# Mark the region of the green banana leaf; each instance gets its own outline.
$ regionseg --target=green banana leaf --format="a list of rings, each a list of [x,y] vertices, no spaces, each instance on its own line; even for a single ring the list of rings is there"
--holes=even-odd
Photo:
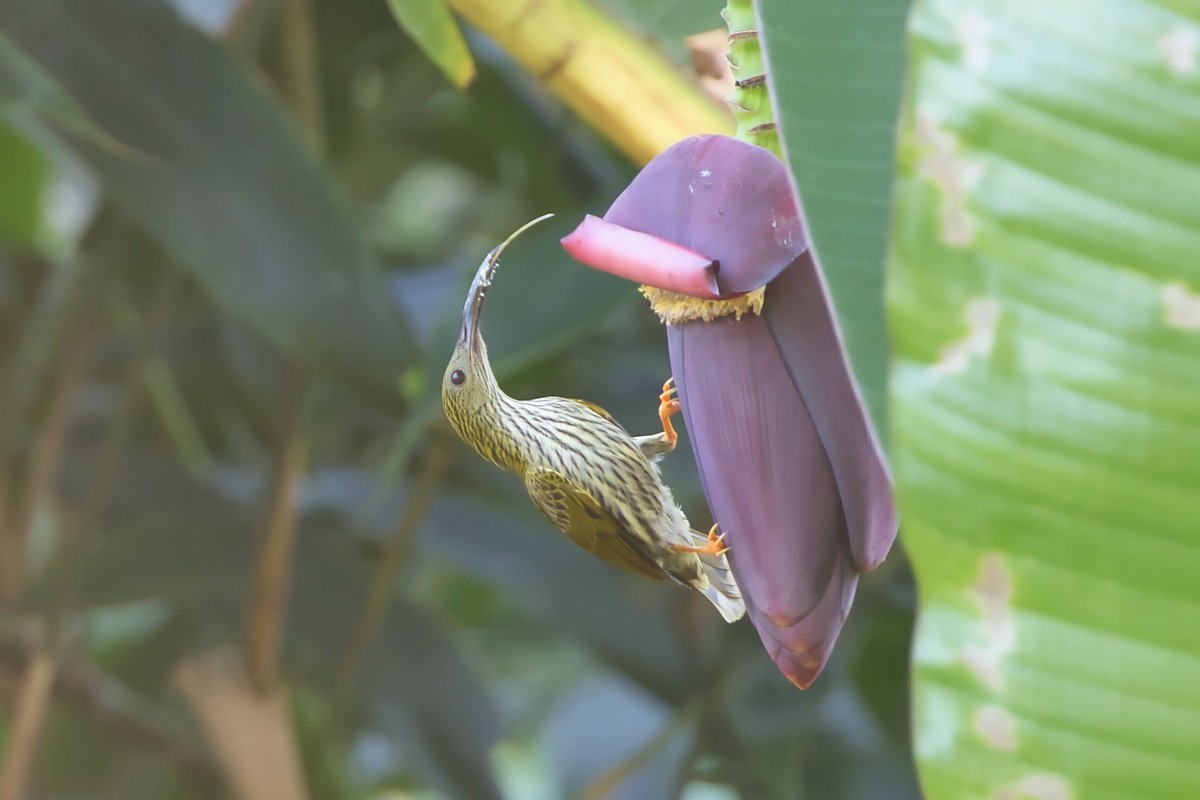
[[[1057,800],[1194,798],[1200,795],[1200,365],[1200,76],[1196,63],[1200,10],[1194,5],[1126,0],[1056,3],[1027,0],[991,6],[920,0],[911,19],[908,91],[902,115],[887,300],[894,352],[891,378],[892,448],[906,544],[919,582],[921,605],[915,645],[915,747],[926,797]]]

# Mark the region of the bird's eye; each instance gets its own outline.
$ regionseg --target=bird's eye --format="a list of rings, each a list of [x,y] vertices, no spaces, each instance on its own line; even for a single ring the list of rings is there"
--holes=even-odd
[[[462,385],[466,379],[465,373],[459,369],[453,370],[450,375],[450,381],[455,385]]]

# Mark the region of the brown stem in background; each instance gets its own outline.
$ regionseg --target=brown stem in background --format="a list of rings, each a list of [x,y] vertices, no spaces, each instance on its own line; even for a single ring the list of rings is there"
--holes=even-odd
[[[211,780],[217,775],[216,768],[207,752],[189,731],[164,709],[147,700],[101,670],[84,663],[77,663],[65,657],[59,660],[55,676],[54,691],[57,699],[75,704],[101,722],[125,733],[142,744],[189,769],[200,779]],[[0,687],[17,693],[35,660],[45,653],[43,643],[27,631],[0,629]]]
[[[0,374],[0,512],[0,559],[0,605],[22,593],[25,582],[25,550],[33,522],[56,473],[66,435],[71,398],[82,374],[89,307],[83,301],[98,270],[92,267],[88,259],[80,257],[59,265],[49,267],[30,312],[21,319],[21,339]],[[34,408],[40,398],[44,410],[26,468],[18,466],[18,457],[26,447],[26,432],[37,415]]]
[[[23,591],[26,581],[25,567],[27,543],[38,511],[51,487],[59,466],[70,421],[71,401],[83,375],[87,348],[85,341],[87,327],[84,323],[67,341],[46,402],[46,411],[33,443],[27,470],[11,517],[0,517],[0,602],[11,601]],[[5,470],[4,498],[11,497],[10,470]]]
[[[87,312],[83,297],[96,272],[82,257],[61,265],[50,267],[30,311],[21,321],[21,340],[0,374],[0,456],[7,460],[20,450],[35,405],[49,383],[48,376],[59,353],[64,351],[73,331],[77,333]]]
[[[82,325],[64,345],[64,353],[47,402],[45,416],[35,440],[24,485],[16,512],[14,529],[26,539],[37,513],[53,483],[62,454],[70,419],[71,401],[83,375],[88,347],[86,325]]]
[[[11,466],[4,457],[0,457],[0,608],[19,594],[24,572],[24,552],[23,541],[13,535],[14,527],[8,523],[11,517]]]
[[[246,54],[252,54],[257,51],[275,13],[275,6],[280,0],[238,0],[238,1],[221,36],[233,50]]]
[[[307,380],[298,366],[288,363],[285,381],[279,447],[267,499],[264,524],[246,621],[245,668],[252,686],[265,697],[279,687],[281,671],[279,663],[292,571],[297,520],[295,514],[295,488],[307,462],[307,450],[304,439],[303,416]],[[283,0],[281,26],[287,96],[295,112],[299,128],[307,135],[314,150],[322,152],[325,140],[315,32],[308,0]]]
[[[246,623],[245,656],[247,673],[254,688],[265,696],[278,687],[280,680],[279,656],[282,640],[293,565],[293,555],[297,524],[295,506],[296,487],[305,467],[308,452],[303,437],[303,415],[306,383],[299,368],[292,366],[284,390],[284,409],[281,424],[281,441],[275,458],[273,475],[266,503],[266,520],[262,533]]]
[[[331,717],[334,723],[339,720],[381,624],[389,609],[396,590],[396,579],[405,565],[412,550],[416,532],[429,511],[450,461],[449,454],[444,447],[436,444],[431,447],[424,465],[411,492],[394,534],[389,541],[386,549],[374,568],[368,593],[361,615],[348,641],[343,658],[336,671],[333,698],[333,713]]]
[[[56,659],[47,649],[39,649],[28,662],[18,689],[15,708],[2,763],[0,763],[0,800],[21,800],[24,787],[37,747],[56,673]]]
[[[52,485],[60,463],[70,419],[71,400],[84,373],[87,322],[77,324],[75,333],[66,340],[66,352],[62,357],[51,388],[46,413],[35,439],[24,483],[12,519],[0,515],[0,601],[13,599],[23,591],[27,577],[25,572],[26,548],[36,515]],[[39,649],[27,664],[18,688],[16,708],[0,768],[0,800],[21,800],[43,727],[58,664],[49,644]],[[9,495],[9,469],[3,470],[5,500]]]
[[[47,641],[54,647],[61,647],[60,639],[62,622],[72,610],[85,559],[87,535],[99,526],[116,485],[128,437],[142,397],[142,372],[154,353],[155,343],[168,317],[176,281],[170,274],[159,285],[146,318],[141,324],[126,331],[134,340],[133,353],[122,377],[118,404],[105,423],[98,446],[90,466],[84,497],[78,508],[67,517],[61,529],[53,567],[57,571],[58,599],[49,616]]]
[[[71,612],[83,566],[86,548],[83,543],[88,534],[98,526],[114,490],[127,439],[139,398],[138,375],[142,359],[137,359],[130,369],[126,379],[120,404],[105,424],[101,441],[91,467],[85,496],[80,506],[68,516],[60,534],[54,567],[57,571],[58,599],[47,622],[51,642],[58,637],[63,620]]]
[[[235,796],[241,800],[309,800],[301,759],[295,742],[293,721],[287,692],[281,687],[264,695],[251,685],[242,660],[232,651],[217,649],[189,657],[176,670],[175,683],[184,693],[203,729]]]
[[[300,127],[307,134],[314,149],[319,152],[324,150],[326,140],[322,100],[318,69],[318,53],[309,0],[283,0],[282,38],[289,99],[296,113]]]
[[[3,768],[0,772],[0,800],[20,798],[44,722],[62,651],[61,626],[72,605],[84,557],[85,533],[97,525],[113,489],[137,401],[140,374],[167,310],[171,283],[168,279],[161,290],[150,320],[139,336],[137,351],[124,376],[122,402],[106,423],[101,443],[94,459],[84,500],[63,526],[55,556],[59,597],[46,622],[46,632],[27,664],[18,692],[17,724],[6,748]],[[17,548],[22,553],[37,511],[49,491],[61,457],[68,423],[70,401],[82,376],[85,361],[87,324],[82,324],[67,343],[67,350],[51,393],[47,413],[37,437],[14,524],[5,531],[10,537],[5,555]]]

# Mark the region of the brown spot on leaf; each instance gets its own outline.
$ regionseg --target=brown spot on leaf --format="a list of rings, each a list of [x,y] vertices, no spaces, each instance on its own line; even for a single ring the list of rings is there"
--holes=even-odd
[[[1072,800],[1073,794],[1069,783],[1060,775],[1053,773],[1033,773],[1011,784],[1000,787],[988,795],[988,800]]]
[[[987,356],[991,351],[994,344],[996,327],[1000,317],[1000,306],[995,300],[988,298],[976,298],[969,301],[964,310],[964,320],[968,328],[968,333],[963,339],[943,347],[939,353],[937,369],[949,373],[956,373],[965,370],[972,355]]]
[[[989,41],[992,25],[977,9],[968,9],[960,16],[956,25],[956,34],[960,45],[962,62],[968,70],[977,72],[984,70],[990,58],[990,48]]]
[[[1164,310],[1164,323],[1169,327],[1190,331],[1200,330],[1200,293],[1192,293],[1184,283],[1177,282],[1164,285],[1161,294]]]
[[[967,645],[960,650],[960,659],[976,679],[985,687],[994,692],[999,692],[1003,687],[1004,679],[1000,667],[998,654],[992,648]]]
[[[960,657],[963,663],[984,686],[994,692],[1002,690],[1004,681],[1000,662],[1015,648],[1015,628],[1011,611],[1013,588],[1012,576],[1001,553],[987,553],[980,560],[978,577],[969,589],[979,604],[982,613],[985,641],[983,645],[966,645],[960,651]]]
[[[1195,71],[1197,63],[1197,52],[1200,47],[1200,38],[1194,30],[1183,28],[1178,28],[1167,33],[1160,37],[1157,43],[1160,52],[1172,72],[1178,75],[1190,74]]]
[[[974,223],[967,212],[966,203],[967,190],[980,179],[981,169],[978,164],[962,158],[958,155],[959,141],[954,134],[939,127],[936,121],[925,112],[918,110],[917,117],[916,139],[920,153],[917,166],[920,175],[932,181],[943,192],[939,210],[941,237],[944,243],[952,247],[965,247],[973,242],[975,230]]]
[[[1001,553],[988,553],[981,558],[978,578],[972,589],[982,608],[985,623],[991,639],[1000,639],[1011,635],[1011,613],[1010,608],[1013,592],[1012,577]]]
[[[1016,718],[1007,710],[999,706],[991,705],[986,705],[977,710],[973,717],[973,728],[985,744],[992,749],[1005,752],[1015,751],[1017,744]]]
[[[566,45],[561,53],[537,74],[538,79],[547,83],[563,72],[574,56],[577,45],[574,41],[569,41]]]

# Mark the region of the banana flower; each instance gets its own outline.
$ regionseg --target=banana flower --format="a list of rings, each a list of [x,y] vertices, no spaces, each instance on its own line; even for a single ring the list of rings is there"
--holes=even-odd
[[[898,525],[889,474],[850,368],[820,266],[809,243],[801,209],[786,166],[770,151],[728,137],[712,135],[685,139],[659,155],[642,170],[601,219],[589,216],[562,243],[582,263],[637,281],[666,326],[671,366],[706,499],[731,548],[729,560],[762,643],[785,676],[800,688],[808,688],[822,670],[849,611],[860,574],[881,564],[895,537]]]

